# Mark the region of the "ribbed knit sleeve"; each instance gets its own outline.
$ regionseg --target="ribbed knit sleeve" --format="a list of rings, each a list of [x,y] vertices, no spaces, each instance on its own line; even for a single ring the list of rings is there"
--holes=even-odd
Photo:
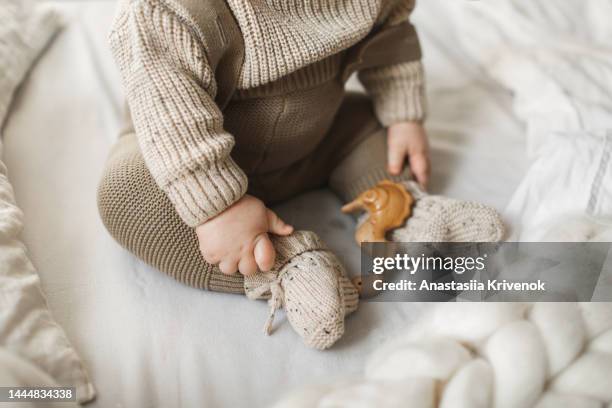
[[[214,101],[216,86],[213,73],[207,61],[205,49],[198,36],[186,22],[155,0],[125,0],[117,16],[110,36],[111,48],[120,70],[135,128],[145,162],[157,184],[166,193],[183,221],[191,227],[197,226],[221,212],[245,194],[247,187],[247,177],[230,156],[234,143],[234,137],[224,130],[222,114]]]
[[[376,114],[380,122],[387,127],[398,122],[422,120],[425,116],[426,106],[424,88],[424,75],[421,61],[415,61],[388,66],[363,70],[359,74],[360,80],[372,98]]]
[[[393,65],[366,69],[358,73],[359,79],[372,98],[377,116],[383,125],[388,127],[393,124],[405,121],[414,121],[424,119],[426,112],[425,85],[425,77],[421,61],[413,61]],[[391,3],[391,10],[387,13],[383,28],[408,21],[415,4],[415,0],[399,0]]]

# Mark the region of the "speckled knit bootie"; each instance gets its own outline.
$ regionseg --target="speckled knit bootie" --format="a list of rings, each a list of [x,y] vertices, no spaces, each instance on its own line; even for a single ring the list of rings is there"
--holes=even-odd
[[[270,307],[270,315],[265,326],[266,333],[270,334],[275,313],[279,308],[284,308],[288,319],[295,331],[303,338],[306,345],[321,350],[331,347],[344,333],[344,317],[358,308],[358,294],[356,289],[346,276],[344,269],[333,253],[329,251],[318,237],[313,232],[297,231],[287,237],[271,237],[277,253],[275,265],[271,272],[259,273],[245,278],[245,293],[251,299],[268,299]]]
[[[462,201],[444,197],[426,194],[415,182],[405,182],[406,187],[415,200],[411,216],[407,220],[405,225],[394,230],[389,233],[389,239],[396,242],[497,242],[503,239],[505,232],[504,225],[499,215],[495,209],[479,203]]]

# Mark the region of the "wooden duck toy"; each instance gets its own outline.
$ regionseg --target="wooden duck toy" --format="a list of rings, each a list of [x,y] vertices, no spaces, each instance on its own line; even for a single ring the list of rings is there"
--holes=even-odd
[[[401,226],[411,214],[411,209],[414,199],[402,184],[387,180],[383,180],[376,186],[363,192],[353,201],[342,207],[343,213],[351,213],[358,210],[366,210],[370,215],[357,229],[355,235],[356,242],[360,245],[364,242],[386,242],[386,232],[390,230]],[[364,282],[360,275],[352,280],[362,298],[367,298],[376,295],[371,289],[371,282]],[[365,279],[383,279],[382,275],[374,277],[370,275]]]
[[[342,207],[342,212],[347,213],[351,213],[360,210],[364,210],[368,212],[369,216],[357,229],[355,235],[355,239],[360,246],[362,242],[386,242],[385,236],[387,231],[401,226],[410,215],[412,205],[414,200],[403,184],[393,182],[389,180],[383,180],[374,187],[363,192],[353,201]]]

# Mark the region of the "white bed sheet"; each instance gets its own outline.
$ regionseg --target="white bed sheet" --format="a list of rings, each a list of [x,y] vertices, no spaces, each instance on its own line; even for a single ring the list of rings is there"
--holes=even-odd
[[[386,339],[410,326],[428,305],[416,303],[363,303],[356,314],[347,320],[346,336],[331,351],[321,352],[306,349],[284,319],[277,319],[275,335],[266,338],[261,332],[268,308],[264,302],[253,302],[239,296],[207,293],[184,287],[138,261],[112,241],[99,220],[96,208],[96,186],[108,151],[117,134],[122,100],[120,83],[106,45],[106,35],[115,9],[112,1],[58,3],[70,22],[23,85],[4,131],[5,157],[18,202],[25,213],[26,225],[23,237],[41,276],[51,309],[86,362],[99,394],[94,407],[246,406],[255,407],[269,405],[291,388],[360,371],[367,355]],[[450,21],[441,0],[421,2],[414,18],[423,38],[429,87],[430,114],[427,126],[431,136],[433,166],[431,191],[465,199],[475,199],[503,209],[525,173],[524,129],[511,110],[511,95],[491,82],[466,60],[453,38]],[[352,239],[353,220],[339,213],[339,202],[328,190],[309,193],[278,207],[280,214],[298,227],[315,230],[343,259],[352,273],[358,273],[359,253]]]

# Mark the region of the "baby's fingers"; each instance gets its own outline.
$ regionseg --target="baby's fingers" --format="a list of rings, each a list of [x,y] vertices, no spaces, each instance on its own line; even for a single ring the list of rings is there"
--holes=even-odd
[[[257,236],[254,248],[254,255],[255,261],[261,271],[267,272],[273,267],[276,255],[274,247],[272,243],[269,238],[267,233],[263,233]]]
[[[253,253],[250,253],[243,256],[240,261],[238,265],[239,272],[243,275],[248,276],[257,273],[258,267]]]
[[[395,138],[390,137],[388,141],[388,172],[393,175],[399,175],[402,171],[406,154],[405,148],[403,144],[397,142]]]
[[[231,275],[237,272],[238,268],[238,263],[236,260],[230,259],[225,259],[220,262],[218,266],[220,270],[223,274],[230,275]]]
[[[416,179],[423,189],[426,189],[429,180],[430,168],[429,156],[428,156],[427,152],[422,152],[420,153],[415,153],[411,154],[409,160],[410,168]]]
[[[267,215],[269,231],[274,234],[284,236],[291,234],[293,231],[293,227],[287,224],[277,216],[274,212],[269,209],[266,210]]]

